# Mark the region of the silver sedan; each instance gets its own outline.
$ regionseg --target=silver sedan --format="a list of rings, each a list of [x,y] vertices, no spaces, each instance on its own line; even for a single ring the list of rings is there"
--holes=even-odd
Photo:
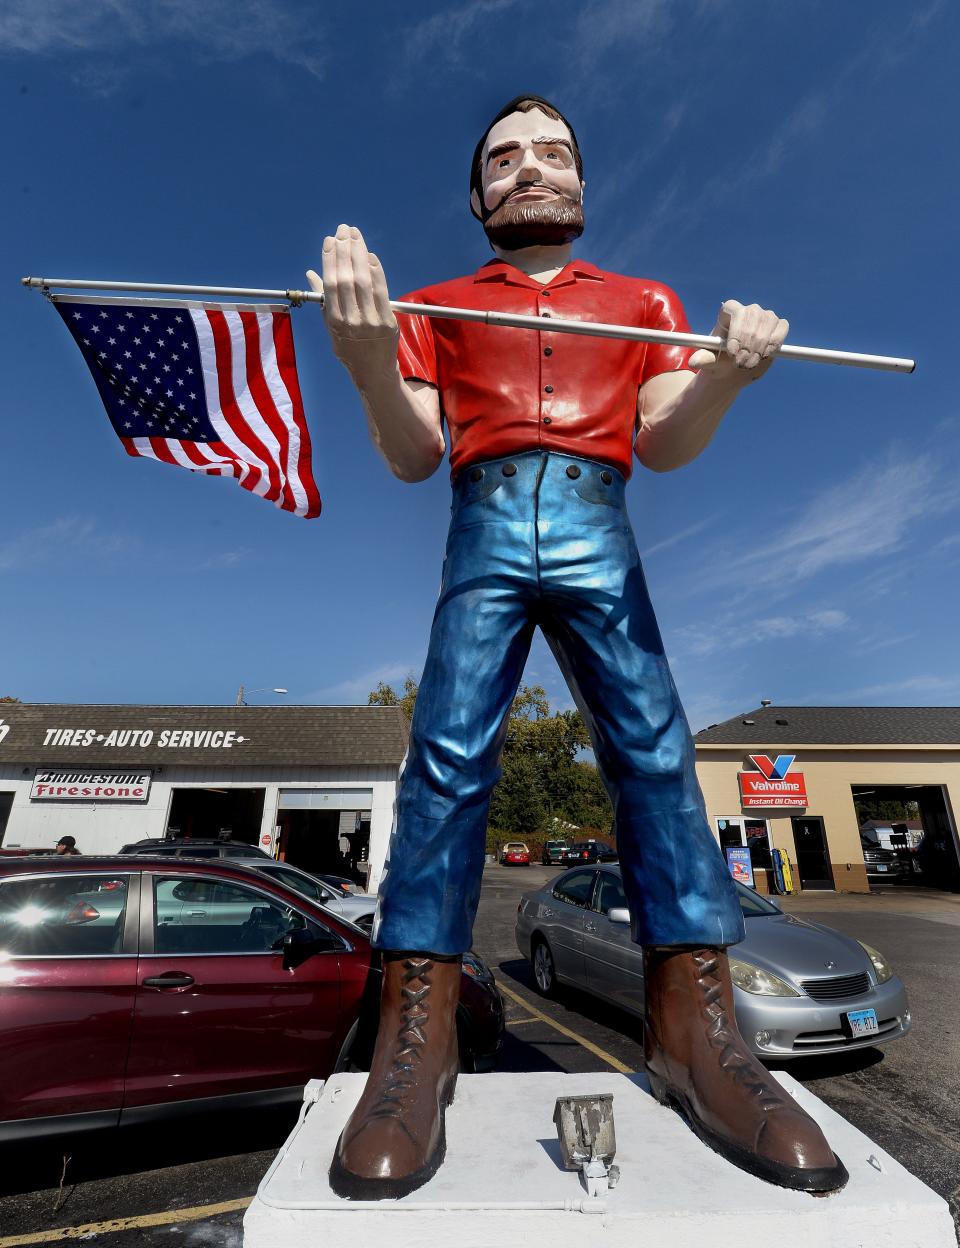
[[[879,952],[822,924],[784,915],[775,903],[738,884],[737,889],[746,924],[746,939],[729,950],[737,1022],[745,1041],[759,1057],[779,1061],[809,1055],[822,1055],[882,1043],[905,1034],[911,1022],[905,987]],[[570,869],[539,890],[521,898],[515,933],[521,954],[532,961],[537,991],[551,996],[560,982],[596,995],[633,1014],[642,1016],[644,1008],[642,949],[631,941],[628,910],[617,864]]]

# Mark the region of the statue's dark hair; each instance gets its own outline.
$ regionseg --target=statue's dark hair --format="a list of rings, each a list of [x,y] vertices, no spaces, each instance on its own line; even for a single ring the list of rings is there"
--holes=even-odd
[[[476,191],[482,207],[483,203],[482,178],[482,160],[483,148],[490,131],[497,123],[513,113],[528,113],[537,109],[550,117],[560,121],[567,127],[571,138],[576,170],[579,180],[583,182],[583,166],[576,135],[569,121],[556,107],[543,98],[533,94],[524,94],[516,97],[506,104],[488,124],[475,148],[470,173],[470,192]]]

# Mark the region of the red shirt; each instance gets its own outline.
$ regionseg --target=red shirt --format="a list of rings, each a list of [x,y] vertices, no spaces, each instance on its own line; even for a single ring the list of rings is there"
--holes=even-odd
[[[541,284],[507,262],[492,259],[474,274],[411,292],[404,301],[522,313],[546,318],[542,332],[401,314],[398,357],[402,376],[436,385],[449,434],[451,474],[468,464],[541,448],[610,463],[628,478],[631,474],[638,388],[656,374],[687,368],[690,349],[549,332],[547,317],[557,317],[690,332],[680,300],[672,290],[657,282],[609,273],[583,261],[572,261],[547,284]]]

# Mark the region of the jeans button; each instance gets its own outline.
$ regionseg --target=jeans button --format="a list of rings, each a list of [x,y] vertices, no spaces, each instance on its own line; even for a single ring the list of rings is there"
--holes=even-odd
[[[609,471],[605,470],[600,473],[601,481],[606,485],[610,485],[613,479],[612,475]]]
[[[475,467],[470,470],[469,477],[470,480],[475,482],[481,480],[484,475],[483,469],[479,467]]]
[[[512,463],[503,464],[502,471],[504,477],[511,477],[515,475],[517,471],[516,465]]]
[[[566,474],[569,478],[574,480],[580,477],[581,473],[581,469],[575,465],[569,465],[566,469]]]

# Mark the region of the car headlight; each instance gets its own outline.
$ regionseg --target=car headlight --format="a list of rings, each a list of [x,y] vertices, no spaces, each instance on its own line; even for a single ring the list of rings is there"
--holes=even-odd
[[[874,968],[878,984],[885,983],[892,977],[894,973],[892,968],[883,956],[874,948],[863,942],[858,942],[864,950],[869,958]]]
[[[799,992],[788,983],[775,975],[743,960],[730,956],[729,961],[732,982],[744,991],[756,995],[781,997],[800,996]]]
[[[483,961],[471,952],[463,953],[462,962],[462,969],[468,976],[477,980],[482,983],[493,983],[493,978],[492,974]]]

